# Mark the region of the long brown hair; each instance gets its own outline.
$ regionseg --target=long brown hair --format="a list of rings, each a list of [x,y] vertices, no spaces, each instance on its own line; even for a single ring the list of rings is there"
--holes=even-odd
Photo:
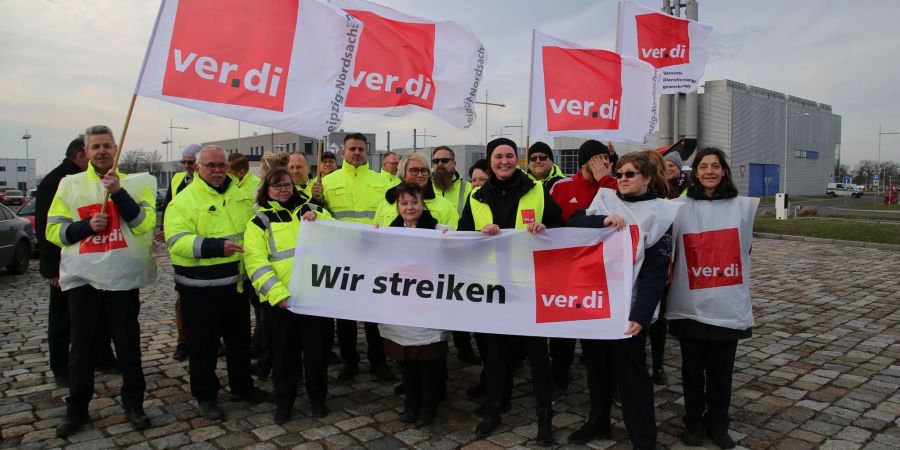
[[[628,163],[632,164],[637,172],[650,179],[650,183],[649,187],[655,191],[659,197],[663,197],[668,191],[668,187],[665,176],[663,163],[658,164],[654,162],[654,158],[649,154],[652,152],[640,151],[626,154],[620,157],[616,165],[617,172],[623,165]],[[660,161],[663,158],[659,157]]]
[[[290,181],[290,174],[287,169],[280,167],[276,167],[267,173],[259,186],[257,194],[257,203],[263,207],[269,207],[269,203],[272,199],[268,196],[268,188],[277,183],[286,175]],[[292,190],[292,196],[296,193],[291,180]]]

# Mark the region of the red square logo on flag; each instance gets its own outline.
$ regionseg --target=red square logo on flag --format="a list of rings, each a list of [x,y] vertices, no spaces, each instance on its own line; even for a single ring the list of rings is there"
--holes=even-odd
[[[683,241],[690,289],[702,289],[743,284],[743,278],[739,232],[737,228],[731,228],[683,235]]]
[[[112,201],[108,201],[106,211],[108,218],[108,225],[101,233],[90,236],[82,240],[80,243],[79,253],[83,254],[88,253],[100,253],[128,247],[121,229],[120,222],[120,216],[117,209]],[[102,209],[99,203],[78,208],[78,214],[81,219],[85,219],[97,214]]]
[[[582,320],[606,319],[611,317],[603,254],[603,243],[597,245],[549,250],[533,251],[535,277],[536,299],[536,323],[560,322]]]
[[[354,73],[346,103],[348,107],[386,108],[409,105],[416,105],[429,110],[433,109],[436,88],[433,79],[435,36],[435,25],[431,23],[410,23],[391,20],[366,11],[346,10],[365,24],[357,52]]]
[[[569,49],[545,45],[542,49],[547,122],[547,131],[582,130],[602,130],[619,128],[619,107],[622,95],[621,68],[621,59],[619,55],[609,51],[584,49]]]
[[[690,62],[690,41],[688,29],[689,22],[662,13],[635,15],[639,58],[658,69],[669,66],[685,64]]]
[[[532,209],[521,210],[522,222],[524,224],[536,223],[535,222],[535,211]]]
[[[163,95],[227,104],[283,111],[297,19],[298,0],[269,0],[263,4],[241,0],[191,0],[178,2],[162,90]],[[227,14],[222,11],[242,11]]]

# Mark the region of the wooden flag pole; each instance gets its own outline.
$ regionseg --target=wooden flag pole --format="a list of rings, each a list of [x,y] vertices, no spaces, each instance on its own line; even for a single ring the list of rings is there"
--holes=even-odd
[[[316,177],[319,182],[321,182],[321,160],[323,151],[324,141],[325,140],[319,139],[317,141],[317,175]]]
[[[116,148],[116,152],[113,165],[111,170],[116,171],[121,154],[125,141],[128,129],[134,108],[136,102],[137,94],[135,93],[132,97],[128,110],[119,143]],[[101,205],[101,209],[100,213],[105,213],[107,204],[111,193],[107,191],[104,197],[104,199]],[[97,174],[102,176],[106,174],[104,174]]]

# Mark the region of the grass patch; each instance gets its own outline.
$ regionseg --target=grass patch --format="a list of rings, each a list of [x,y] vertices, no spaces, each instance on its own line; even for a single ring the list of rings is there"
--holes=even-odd
[[[765,233],[793,235],[829,239],[856,241],[900,245],[900,227],[893,224],[884,224],[842,220],[805,219],[777,220],[773,218],[766,218],[756,217],[754,231]]]
[[[888,211],[895,211],[900,212],[900,205],[871,204],[858,204],[854,205],[842,206],[840,207],[844,209],[867,210]]]

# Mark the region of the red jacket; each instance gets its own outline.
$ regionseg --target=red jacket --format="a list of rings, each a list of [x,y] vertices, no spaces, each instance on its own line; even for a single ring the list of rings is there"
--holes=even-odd
[[[585,209],[590,205],[598,190],[602,188],[617,189],[617,181],[611,176],[605,176],[598,181],[588,181],[578,172],[571,178],[567,178],[557,181],[551,189],[550,195],[562,210],[563,219],[567,220],[574,212]]]

